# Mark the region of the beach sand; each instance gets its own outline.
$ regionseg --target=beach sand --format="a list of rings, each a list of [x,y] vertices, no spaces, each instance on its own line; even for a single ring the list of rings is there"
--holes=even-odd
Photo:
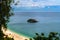
[[[4,34],[7,35],[9,35],[7,36],[15,39],[13,40],[27,40],[25,39],[29,40],[29,37],[23,36],[24,35],[20,35],[16,33],[15,33],[8,29],[6,31],[2,28]]]

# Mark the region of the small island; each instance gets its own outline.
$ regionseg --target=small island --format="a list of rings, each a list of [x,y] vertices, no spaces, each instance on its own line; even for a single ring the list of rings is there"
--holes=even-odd
[[[37,23],[38,21],[34,19],[28,19],[27,22],[30,23]]]

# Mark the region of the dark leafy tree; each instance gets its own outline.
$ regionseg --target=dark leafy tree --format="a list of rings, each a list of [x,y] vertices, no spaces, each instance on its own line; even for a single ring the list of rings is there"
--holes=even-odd
[[[43,34],[42,32],[40,36],[37,32],[36,34],[35,32],[36,36],[32,38],[35,40],[60,40],[60,36],[59,33],[55,32],[50,32],[47,38],[47,36],[44,36],[44,32]],[[57,35],[58,35],[58,36],[57,37]]]
[[[9,22],[9,18],[12,14],[13,15],[11,8],[12,10],[11,6],[11,2],[12,4],[13,0],[0,0],[0,40],[1,40],[5,39],[3,38],[4,34],[3,35],[2,27],[3,27],[7,29],[7,23]],[[3,25],[4,26],[2,26],[2,25]]]

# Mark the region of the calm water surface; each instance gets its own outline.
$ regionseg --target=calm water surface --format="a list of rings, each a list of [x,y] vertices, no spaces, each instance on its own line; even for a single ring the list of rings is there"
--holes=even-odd
[[[42,32],[46,34],[46,35],[50,32],[60,32],[60,13],[58,12],[17,12],[13,13],[16,14],[10,18],[10,21],[8,25],[8,28],[18,33],[24,34],[24,35],[32,37],[34,36],[34,33],[37,33],[35,32],[40,33]],[[27,20],[31,18],[35,19],[39,22],[35,23],[28,23]]]

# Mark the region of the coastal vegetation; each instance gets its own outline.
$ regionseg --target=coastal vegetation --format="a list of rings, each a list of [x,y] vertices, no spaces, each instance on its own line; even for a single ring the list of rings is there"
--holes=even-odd
[[[9,21],[10,16],[13,15],[11,8],[11,3],[14,1],[12,0],[0,0],[0,40],[4,40],[5,38],[4,39],[5,34],[3,32],[2,28],[3,26],[6,30],[7,28],[7,24]],[[8,37],[7,36],[7,38],[8,38]]]
[[[35,32],[36,36],[32,38],[35,40],[60,40],[60,34],[56,32],[50,32],[48,36],[44,36],[46,35],[43,33],[41,33],[41,35],[37,33],[36,34]],[[31,38],[31,40],[32,40],[32,39]]]

